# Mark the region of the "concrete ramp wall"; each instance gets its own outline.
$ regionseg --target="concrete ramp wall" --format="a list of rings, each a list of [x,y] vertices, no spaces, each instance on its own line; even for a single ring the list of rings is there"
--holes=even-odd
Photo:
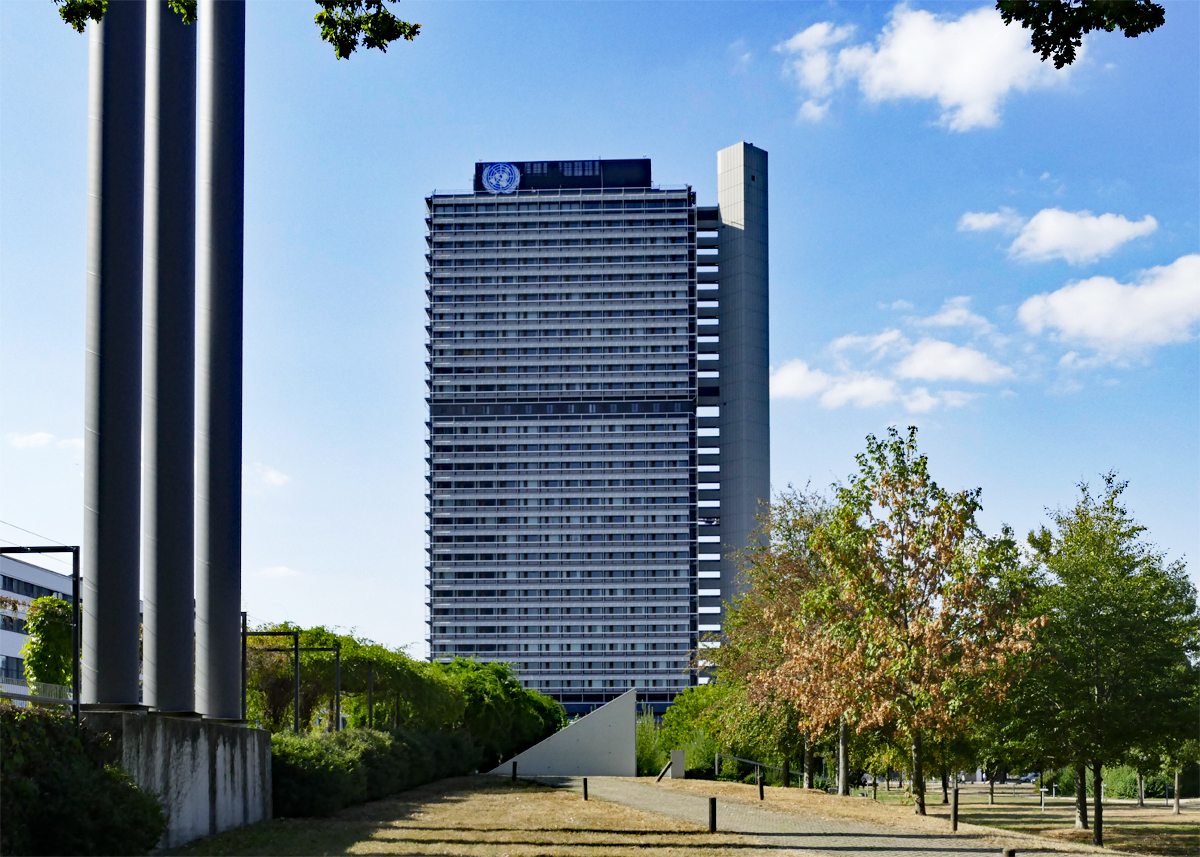
[[[636,733],[637,701],[636,690],[630,690],[616,699],[577,720],[558,732],[492,770],[491,774],[510,774],[513,760],[517,762],[518,776],[610,776],[633,777],[637,775],[636,756]]]
[[[153,713],[85,711],[82,718],[88,728],[112,735],[112,751],[124,769],[140,787],[156,793],[169,822],[159,848],[173,848],[200,837],[271,818],[272,806],[270,734],[266,731],[217,721],[175,717]]]

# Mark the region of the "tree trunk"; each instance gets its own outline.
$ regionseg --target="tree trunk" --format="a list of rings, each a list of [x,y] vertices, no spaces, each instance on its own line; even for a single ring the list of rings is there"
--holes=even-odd
[[[791,766],[791,761],[790,757],[786,757],[783,761],[781,776],[782,778],[782,787],[786,788],[790,787]]]
[[[943,759],[940,768],[940,774],[942,793],[942,804],[949,804],[948,789],[949,791],[949,774],[947,764],[943,756]]]
[[[891,772],[889,766],[885,772],[886,786],[886,791],[890,792],[891,788],[890,777]]]
[[[925,796],[925,783],[922,753],[922,742],[920,732],[914,728],[912,736],[912,791],[915,804],[915,813],[922,816],[926,815]]]
[[[989,805],[995,805],[995,779],[996,771],[988,772],[989,790]]]
[[[1144,776],[1140,769],[1137,773],[1137,806],[1144,809]]]
[[[848,728],[843,717],[839,725],[838,769],[837,773],[838,779],[838,795],[843,796],[848,796],[850,792],[849,788],[848,751]]]
[[[803,769],[803,789],[813,789],[813,758],[811,741],[806,735],[804,746]]]
[[[1076,811],[1075,824],[1076,829],[1088,829],[1088,816],[1086,792],[1086,765],[1079,761],[1075,766],[1075,789],[1076,793],[1075,806]]]
[[[1092,761],[1093,785],[1093,844],[1099,847],[1103,847],[1103,793],[1102,763],[1098,761]]]
[[[1176,767],[1174,779],[1174,805],[1173,814],[1180,815],[1180,796],[1181,774],[1181,769]]]

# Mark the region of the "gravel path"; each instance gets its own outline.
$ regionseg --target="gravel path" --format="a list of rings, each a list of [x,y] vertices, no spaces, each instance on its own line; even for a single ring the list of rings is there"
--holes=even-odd
[[[830,818],[792,812],[778,812],[747,801],[718,797],[717,826],[719,831],[754,836],[764,851],[842,857],[877,857],[882,854],[895,854],[913,857],[941,855],[999,855],[1002,847],[989,837],[971,832],[948,836],[850,818]],[[588,777],[589,797],[708,826],[708,797],[697,794],[619,778]],[[531,777],[547,785],[582,792],[582,783],[579,777]],[[1018,853],[1065,854],[1070,852],[1020,846]]]

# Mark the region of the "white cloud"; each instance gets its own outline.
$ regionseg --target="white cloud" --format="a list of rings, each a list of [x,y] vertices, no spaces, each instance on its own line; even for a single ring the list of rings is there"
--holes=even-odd
[[[810,99],[805,101],[801,106],[798,114],[800,118],[812,122],[819,122],[826,114],[830,106],[830,101],[818,102]]]
[[[6,438],[13,447],[20,449],[38,448],[48,444],[55,438],[52,434],[44,432],[36,432],[28,434],[7,433]]]
[[[958,226],[958,231],[986,231],[998,229],[1014,234],[1020,231],[1026,221],[1011,208],[1003,207],[999,211],[990,213],[976,212],[968,212],[963,214],[959,221]]]
[[[1131,222],[1123,216],[1109,213],[1095,216],[1089,211],[1069,212],[1056,208],[1042,210],[1026,223],[1010,248],[1010,254],[1017,258],[1032,261],[1043,261],[1060,258],[1073,265],[1091,262],[1110,254],[1123,244],[1136,238],[1148,235],[1157,229],[1157,220],[1148,214],[1140,221]]]
[[[847,335],[834,340],[830,345],[831,349],[836,352],[854,348],[859,348],[880,356],[897,347],[907,347],[907,342],[899,330],[893,329],[887,329],[881,333],[873,336]]]
[[[978,350],[944,341],[927,338],[918,342],[911,351],[897,366],[895,371],[897,376],[906,379],[931,381],[944,380],[962,380],[977,383],[989,383],[1011,377],[1012,370],[996,362]]]
[[[970,298],[965,295],[947,299],[940,310],[933,315],[919,320],[917,323],[923,326],[946,327],[955,327],[962,326],[974,328],[981,333],[990,332],[993,328],[990,322],[982,316],[972,312],[970,308]]]
[[[905,311],[914,309],[914,305],[910,302],[902,299],[898,299],[887,306],[893,310],[900,310]]]
[[[731,71],[735,74],[744,74],[748,68],[753,59],[753,52],[746,49],[746,44],[744,39],[738,39],[729,45],[728,49],[731,59]]]
[[[938,397],[929,393],[925,387],[920,387],[905,396],[903,400],[905,406],[908,411],[916,413],[926,413],[934,409],[939,403]]]
[[[846,81],[855,81],[864,97],[873,102],[901,99],[934,99],[941,107],[940,123],[954,132],[998,125],[1001,106],[1011,92],[1023,92],[1056,84],[1068,78],[1068,70],[1055,70],[1050,64],[1042,63],[1030,48],[1029,34],[1021,27],[1005,26],[998,12],[989,7],[977,8],[957,18],[911,9],[901,2],[892,11],[891,18],[873,44],[850,45],[833,56],[832,48],[850,38],[853,28],[823,22],[812,25],[775,48],[789,55],[784,72],[794,80],[805,97],[825,98]]]
[[[1069,284],[1054,292],[1030,297],[1018,309],[1018,318],[1030,333],[1052,332],[1060,339],[1087,343],[1099,351],[1112,355],[1187,340],[1192,336],[1192,328],[1200,319],[1200,254],[1182,256],[1170,265],[1155,267],[1142,272],[1136,284],[1123,284],[1110,277],[1095,277]],[[1073,352],[1063,357],[1078,366],[1083,363]]]
[[[965,403],[964,394],[955,392],[934,394],[922,387],[906,393],[902,392],[894,380],[872,372],[851,372],[841,375],[833,375],[809,368],[805,361],[797,359],[784,364],[771,374],[771,398],[776,399],[807,399],[815,397],[822,408],[835,409],[848,405],[860,408],[876,407],[898,401],[911,413],[925,413],[940,405],[952,407]]]
[[[855,373],[838,378],[821,394],[820,403],[824,408],[833,409],[849,403],[861,408],[881,405],[894,401],[898,396],[895,381],[870,373]]]
[[[290,482],[290,476],[268,466],[262,463],[256,463],[254,466],[254,474],[256,479],[262,484],[271,487],[280,487]]]
[[[260,569],[257,573],[258,576],[268,578],[278,579],[295,577],[300,575],[300,572],[287,566],[274,566]]]
[[[830,376],[819,370],[810,369],[805,361],[797,359],[785,363],[770,374],[770,398],[791,398],[804,399],[816,394],[827,388],[833,380]]]

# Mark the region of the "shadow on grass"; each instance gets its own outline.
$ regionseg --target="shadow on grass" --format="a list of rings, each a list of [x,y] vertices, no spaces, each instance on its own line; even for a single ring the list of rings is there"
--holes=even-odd
[[[550,790],[537,785],[519,782],[515,784],[482,782],[475,777],[461,777],[430,784],[390,797],[347,808],[330,817],[316,818],[280,818],[234,829],[217,835],[202,838],[163,853],[169,855],[242,855],[249,857],[276,855],[296,855],[300,857],[346,852],[357,843],[374,838],[375,834],[411,817],[425,808],[439,804],[458,803],[480,792],[509,793],[520,791],[541,792]]]

